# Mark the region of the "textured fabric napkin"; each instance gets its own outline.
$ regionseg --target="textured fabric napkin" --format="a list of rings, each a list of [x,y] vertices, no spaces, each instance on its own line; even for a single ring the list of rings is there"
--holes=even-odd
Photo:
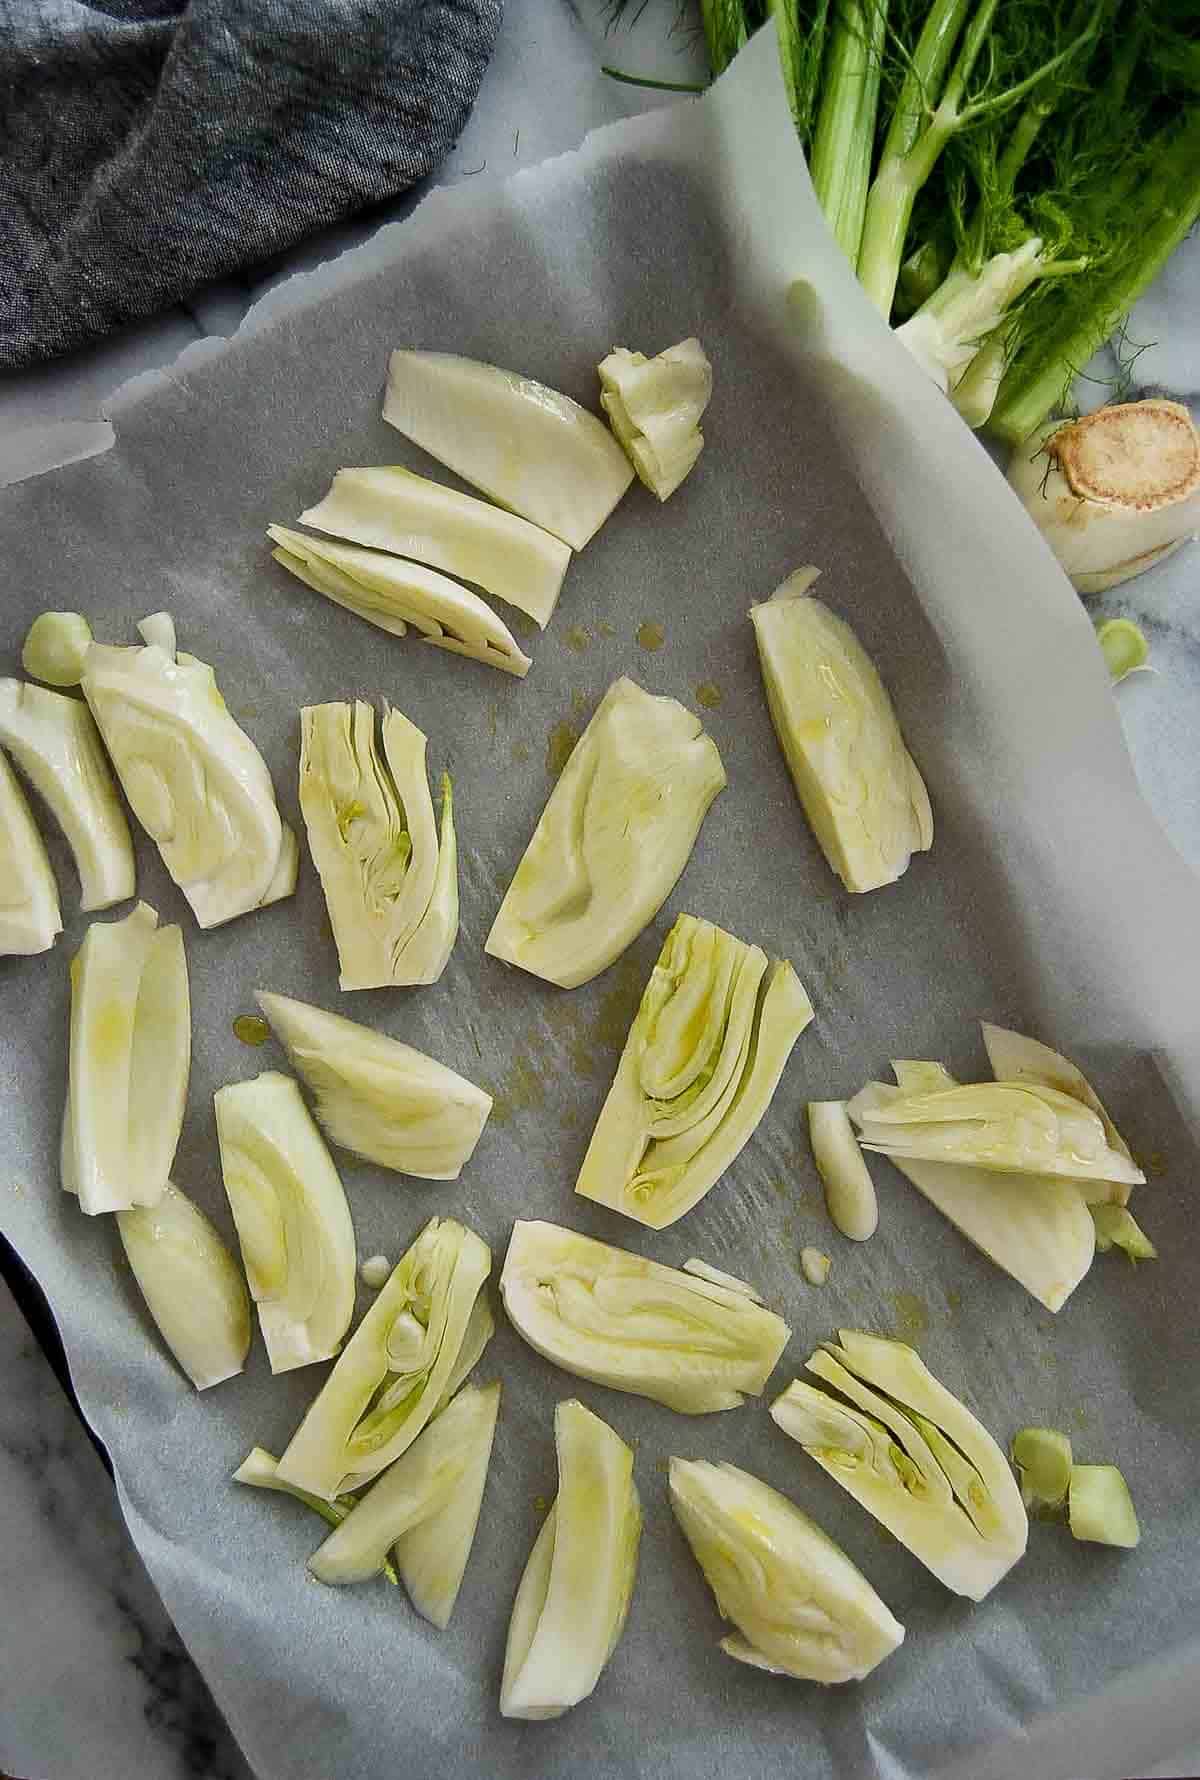
[[[431,171],[455,143],[474,103],[500,25],[501,0],[151,0],[0,0],[0,368],[15,368],[61,353],[161,310],[207,281],[287,249],[312,230],[401,192]]]

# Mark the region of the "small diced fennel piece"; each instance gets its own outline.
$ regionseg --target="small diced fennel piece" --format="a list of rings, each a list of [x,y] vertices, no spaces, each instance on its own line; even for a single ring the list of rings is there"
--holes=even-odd
[[[328,1152],[294,1081],[278,1072],[269,1072],[218,1090],[214,1100],[223,1179],[237,1231],[250,1292],[255,1302],[272,1372],[277,1374],[326,1359],[337,1353],[354,1310],[356,1270],[354,1231],[344,1189]]]
[[[698,459],[704,440],[699,425],[712,393],[712,368],[697,338],[691,337],[651,358],[618,346],[598,367],[602,390],[601,401],[619,442],[632,461],[641,481],[663,502],[676,490]]]
[[[457,866],[450,802],[443,801],[443,836],[452,842],[444,863],[426,774],[426,735],[398,711],[386,709],[380,727],[381,747],[377,747],[373,706],[359,701],[302,707],[299,776],[300,804],[338,950],[341,989],[350,990],[431,982],[442,972],[458,932]]]
[[[743,1290],[656,1263],[559,1226],[539,1221],[515,1222],[499,1285],[506,1312],[522,1338],[541,1355],[570,1373],[609,1387],[649,1398],[682,1413],[701,1414],[739,1407],[747,1394],[760,1394],[791,1333],[784,1322]]]
[[[572,752],[552,792],[493,923],[484,949],[490,954],[567,989],[585,983],[613,962],[655,916],[685,868],[707,810],[727,781],[718,750],[693,713],[670,697],[651,695],[624,676],[610,686]]]
[[[1107,1203],[1092,1205],[1090,1209],[1095,1227],[1096,1251],[1106,1252],[1114,1246],[1119,1247],[1133,1263],[1158,1258],[1158,1251],[1125,1207]]]
[[[494,1329],[483,1288],[491,1266],[491,1252],[478,1236],[454,1220],[434,1217],[401,1258],[309,1408],[280,1461],[280,1477],[328,1500],[369,1481],[407,1450],[477,1360]]]
[[[803,1276],[810,1285],[820,1286],[826,1282],[832,1265],[830,1256],[811,1245],[800,1250],[800,1265]]]
[[[559,1716],[592,1693],[622,1634],[635,1584],[642,1519],[630,1449],[609,1426],[574,1399],[559,1402],[554,1415],[559,1481],[558,1493],[532,1549],[516,1595],[509,1627],[499,1707],[505,1717],[539,1721]]]
[[[1150,651],[1149,643],[1142,629],[1130,619],[1120,617],[1094,621],[1097,639],[1114,685],[1120,684],[1125,678],[1141,671],[1154,671],[1146,666]]]
[[[170,1181],[155,1204],[117,1212],[116,1220],[123,1247],[147,1306],[167,1346],[198,1390],[206,1389],[241,1372],[252,1336],[249,1303],[242,1274],[209,1219]]]
[[[982,1035],[994,1077],[999,1082],[1053,1089],[1079,1102],[1100,1119],[1108,1147],[1132,1165],[1133,1160],[1130,1150],[1090,1083],[1074,1063],[1050,1047],[1016,1032],[982,1021]],[[1109,1200],[1121,1205],[1127,1202],[1132,1181],[1127,1179],[1108,1181],[1079,1181],[1081,1188],[1090,1201]]]
[[[1050,420],[1012,451],[1008,480],[1079,593],[1094,594],[1120,584],[1165,558],[1200,527],[1200,435],[1186,407],[1177,402],[1157,398],[1122,404],[1110,404],[1074,421]]]
[[[795,1041],[813,1018],[812,1006],[790,963],[768,961],[764,951],[686,913],[674,923],[644,993],[577,1180],[575,1191],[653,1228],[664,1228],[679,1219],[707,1193],[745,1146],[765,1114]]]
[[[0,742],[52,812],[69,845],[80,878],[82,911],[100,911],[135,894],[135,866],[131,839],[96,724],[83,701],[12,679],[0,679]]]
[[[186,897],[201,928],[211,928],[292,893],[297,857],[294,836],[281,820],[269,771],[257,747],[229,713],[210,666],[187,653],[171,654],[158,642],[131,648],[92,644],[86,656],[82,687],[133,811],[155,844],[170,875]]]
[[[289,1063],[314,1095],[316,1118],[332,1142],[380,1165],[424,1179],[456,1180],[473,1152],[493,1105],[491,1096],[449,1068],[409,1046],[342,1017],[283,995],[260,992],[256,999],[288,1054]]]
[[[770,714],[803,810],[830,866],[850,892],[867,892],[895,881],[906,871],[913,853],[930,849],[933,839],[932,811],[923,779],[904,742],[891,700],[875,667],[849,626],[808,592],[819,572],[809,567],[795,572],[768,600],[750,608]]]
[[[396,350],[391,355],[382,417],[399,431],[498,504],[546,530],[576,550],[582,549],[615,507],[632,480],[630,464],[602,422],[565,395],[527,377],[476,360],[440,352]]]
[[[308,1562],[315,1578],[332,1586],[370,1580],[382,1571],[392,1551],[400,1575],[421,1615],[443,1629],[449,1620],[462,1581],[477,1526],[500,1401],[500,1384],[482,1388],[467,1385],[425,1429],[411,1447],[377,1480]]]
[[[1121,1471],[1113,1465],[1076,1465],[1072,1465],[1068,1495],[1068,1516],[1071,1532],[1077,1540],[1133,1549],[1140,1542],[1140,1529],[1131,1495]]]
[[[976,1418],[931,1375],[914,1351],[903,1343],[842,1329],[839,1344],[824,1344],[805,1365],[819,1385],[798,1379],[771,1405],[771,1417],[950,1590],[980,1601],[1025,1552],[1029,1527],[1018,1487],[1001,1450]]]
[[[1012,1460],[1019,1473],[1022,1500],[1028,1511],[1049,1515],[1058,1512],[1066,1503],[1072,1472],[1072,1449],[1069,1437],[1057,1430],[1039,1427],[1028,1427],[1020,1430],[1013,1438],[1011,1445]]]
[[[63,1187],[77,1195],[83,1212],[90,1214],[156,1205],[164,1193],[177,1148],[186,1102],[191,1050],[190,994],[182,936],[178,926],[158,927],[157,912],[140,902],[123,921],[91,924],[71,967],[71,1004],[67,1101],[63,1138]]]
[[[47,951],[63,928],[56,884],[46,849],[21,788],[4,754],[0,751],[0,956],[31,955]]]
[[[815,1161],[823,1183],[827,1208],[832,1222],[842,1234],[855,1241],[868,1240],[878,1226],[878,1206],[874,1187],[843,1101],[814,1102],[807,1104],[809,1134]]]
[[[392,1264],[388,1257],[382,1254],[374,1254],[364,1259],[359,1266],[359,1276],[363,1284],[373,1291],[380,1291],[392,1273]]]
[[[177,634],[174,620],[169,611],[161,610],[143,617],[137,624],[137,629],[144,643],[157,645],[169,656],[174,657],[177,653]]]
[[[669,1464],[671,1506],[725,1618],[731,1620],[741,1635],[722,1638],[720,1647],[736,1659],[789,1676],[831,1684],[861,1680],[904,1641],[904,1630],[874,1589],[832,1539],[793,1503],[754,1476],[734,1466],[672,1457]]]
[[[45,611],[34,620],[26,636],[22,651],[22,666],[30,677],[57,688],[73,688],[80,683],[87,649],[92,640],[91,628],[86,618],[77,612]]]
[[[551,533],[510,512],[417,475],[400,466],[340,469],[324,499],[300,515],[301,523],[350,542],[414,560],[479,587],[523,611],[544,628],[554,609],[571,555],[570,547]]]
[[[403,637],[412,627],[425,643],[476,660],[522,678],[532,665],[507,627],[483,600],[456,581],[429,568],[380,551],[314,538],[274,524],[267,533],[277,545],[272,556],[298,579],[342,607],[392,635]]]

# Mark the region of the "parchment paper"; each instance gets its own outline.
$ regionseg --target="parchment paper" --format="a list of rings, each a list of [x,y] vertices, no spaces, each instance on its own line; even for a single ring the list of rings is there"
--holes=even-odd
[[[434,1211],[466,1218],[502,1253],[515,1215],[547,1216],[677,1264],[694,1253],[754,1281],[796,1330],[766,1399],[698,1420],[575,1381],[534,1357],[502,1322],[479,1375],[503,1377],[505,1398],[479,1535],[451,1629],[436,1634],[386,1584],[332,1591],[305,1577],[322,1529],[299,1506],[227,1483],[251,1443],[281,1450],[325,1369],[271,1378],[257,1340],[246,1375],[198,1398],[150,1329],[109,1220],[85,1220],[56,1184],[70,958],[84,929],[65,856],[55,847],[70,929],[49,958],[0,962],[0,1216],[53,1301],[84,1409],[112,1454],[124,1513],[157,1585],[253,1764],[264,1777],[599,1776],[1122,1775],[1162,1758],[1200,1726],[1195,1151],[1185,1120],[1200,1087],[1200,889],[1140,801],[1086,616],[981,450],[875,318],[818,221],[765,34],[708,99],[595,135],[581,151],[480,196],[460,187],[349,259],[276,292],[234,340],[200,347],[118,398],[114,450],[3,493],[4,668],[38,609],[81,607],[103,638],[132,641],[136,618],[165,604],[265,753],[293,822],[299,704],[385,694],[430,734],[430,768],[455,774],[464,931],[436,988],[341,996],[318,884],[306,859],[295,899],[204,935],[143,843],[138,892],[185,929],[196,1017],[192,1093],[175,1175],[233,1239],[217,1168],[212,1090],[283,1059],[241,1046],[230,1028],[258,985],[298,994],[405,1037],[496,1091],[497,1111],[459,1184],[413,1183],[340,1157],[362,1252],[400,1253]],[[316,597],[271,563],[263,527],[294,519],[342,464],[423,461],[378,418],[387,350],[400,343],[478,354],[593,401],[595,363],[614,342],[653,352],[696,331],[717,375],[699,469],[664,509],[636,486],[572,571],[526,683],[384,635]],[[1139,1269],[1105,1256],[1056,1319],[978,1254],[881,1161],[879,1235],[853,1247],[828,1226],[801,1129],[804,1100],[851,1092],[895,1055],[937,1056],[964,1073],[981,1070],[980,1015],[1033,1031],[1081,1061],[1153,1177],[1135,1203],[1163,1258]],[[1129,1477],[1145,1533],[1134,1555],[1074,1544],[1064,1528],[1034,1526],[1029,1558],[978,1608],[951,1596],[772,1426],[764,1405],[839,1323],[904,1335],[1003,1441],[1029,1421],[1069,1428],[1081,1459],[1117,1461]],[[721,697],[704,715],[730,773],[675,896],[623,961],[569,995],[485,959],[481,940],[548,792],[547,749],[621,671],[691,702],[707,682]],[[793,959],[818,1009],[754,1142],[695,1212],[659,1237],[571,1197],[574,1175],[638,995],[671,917],[685,907]],[[840,891],[803,824],[765,712],[746,609],[806,559],[824,566],[821,592],[851,619],[888,679],[937,809],[937,843],[894,888],[855,899]],[[906,1645],[860,1688],[831,1691],[758,1675],[720,1654],[718,1614],[665,1504],[670,1453],[734,1459],[785,1490],[843,1543],[909,1629]],[[576,1393],[636,1443],[647,1530],[630,1625],[592,1701],[548,1726],[505,1724],[495,1702],[511,1596],[554,1483],[552,1405]],[[813,1241],[835,1256],[823,1291],[801,1282],[797,1252]],[[635,640],[644,620],[666,632],[657,652]]]

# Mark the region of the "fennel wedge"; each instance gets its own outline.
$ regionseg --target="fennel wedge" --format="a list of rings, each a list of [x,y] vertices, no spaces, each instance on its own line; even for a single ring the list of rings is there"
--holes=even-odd
[[[644,484],[663,502],[677,489],[698,461],[704,442],[699,423],[712,394],[712,368],[697,338],[691,337],[651,358],[618,346],[598,365],[602,403],[616,436]]]
[[[608,1425],[575,1400],[563,1401],[555,1409],[555,1434],[559,1479],[558,1492],[533,1547],[517,1592],[509,1625],[499,1706],[505,1717],[543,1721],[561,1715],[592,1693],[623,1632],[635,1584],[642,1520],[630,1449]]]
[[[740,1153],[766,1112],[795,1041],[814,1016],[811,1004],[789,962],[768,963],[765,952],[685,913],[674,924],[645,991],[576,1183],[576,1192],[656,1229],[669,1226],[696,1204]]]
[[[126,918],[114,923],[92,922],[71,967],[71,1007],[67,1097],[61,1151],[63,1188],[77,1195],[82,1211],[92,1214],[156,1205],[164,1194],[177,1147],[186,1104],[191,1052],[191,1018],[188,970],[179,926],[159,927],[156,911],[140,902]]]
[[[63,928],[57,887],[47,853],[23,792],[4,754],[0,751],[0,956],[31,955],[47,951]]]
[[[402,1257],[345,1348],[280,1459],[279,1477],[328,1501],[367,1482],[402,1455],[463,1382],[494,1330],[483,1287],[491,1268],[491,1251],[473,1232],[453,1220],[433,1218]]]
[[[702,1414],[739,1407],[747,1395],[760,1394],[791,1333],[783,1319],[764,1307],[741,1282],[712,1278],[714,1271],[676,1270],[548,1222],[516,1221],[499,1283],[505,1310],[520,1335],[536,1351],[566,1371],[614,1389],[647,1397],[681,1413]]]
[[[325,1360],[337,1353],[354,1311],[356,1259],[353,1225],[342,1184],[294,1081],[278,1072],[269,1072],[218,1090],[214,1100],[223,1179],[237,1231],[251,1294],[254,1299],[273,1374]]]
[[[242,1372],[251,1337],[250,1309],[243,1276],[208,1217],[169,1181],[155,1204],[117,1212],[116,1221],[123,1247],[148,1309],[171,1353],[198,1390],[204,1390]]]
[[[361,701],[303,707],[298,793],[312,854],[320,877],[340,962],[340,987],[349,990],[436,982],[448,959],[458,932],[457,853],[448,783],[444,793],[440,842],[426,774],[426,736],[400,712],[385,708],[377,747],[373,706]]]
[[[256,999],[288,1054],[289,1062],[314,1095],[317,1119],[332,1142],[385,1167],[423,1179],[456,1180],[473,1152],[492,1107],[492,1097],[449,1068],[409,1046],[339,1016],[282,995],[260,992]]]
[[[632,480],[632,468],[602,422],[565,395],[522,375],[471,359],[440,352],[397,350],[390,355],[383,418],[424,450],[502,506],[543,528],[576,550],[582,549],[615,507]]]
[[[564,767],[495,917],[484,949],[491,955],[568,989],[586,982],[612,963],[657,913],[687,864],[707,810],[727,781],[718,751],[696,717],[674,699],[648,694],[632,680],[621,677],[606,692]]]

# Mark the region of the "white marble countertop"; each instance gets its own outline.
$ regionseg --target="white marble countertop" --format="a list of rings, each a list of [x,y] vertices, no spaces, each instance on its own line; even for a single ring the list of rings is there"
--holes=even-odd
[[[125,1531],[105,1470],[9,1292],[0,1284],[0,1364],[7,1387],[0,1399],[0,1601],[0,1775],[30,1780],[178,1780],[248,1780],[249,1771],[159,1601]],[[695,44],[674,26],[674,0],[651,0],[633,27],[605,37],[603,0],[575,9],[568,0],[509,0],[497,51],[469,126],[438,180],[495,179],[576,145],[591,128],[661,102],[654,94],[605,79],[600,61],[675,80],[696,79],[700,66]],[[1156,674],[1135,677],[1117,690],[1125,730],[1146,794],[1180,851],[1200,870],[1200,546],[1192,545],[1163,567],[1094,604],[1096,612],[1131,614],[1148,628]],[[0,470],[37,452],[49,464],[70,453],[76,422],[95,422],[113,388],[136,372],[165,364],[202,333],[230,333],[262,286],[246,281],[214,288],[163,318],[82,355],[0,382]],[[1200,239],[1192,239],[1134,315],[1130,337],[1151,343],[1137,369],[1146,384],[1200,405],[1200,334],[1193,320],[1200,277]],[[276,273],[317,263],[362,238],[370,229],[350,225],[321,236]],[[1200,1775],[1199,1748],[1156,1770],[1159,1775]]]

